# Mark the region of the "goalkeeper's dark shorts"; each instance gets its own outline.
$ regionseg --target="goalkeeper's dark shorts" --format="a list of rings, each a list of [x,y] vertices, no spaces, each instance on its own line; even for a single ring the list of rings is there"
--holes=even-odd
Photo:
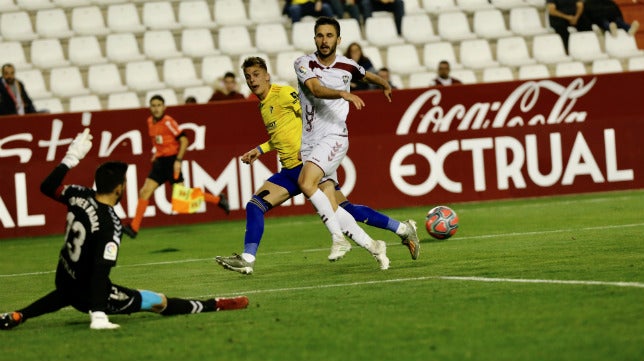
[[[303,165],[299,164],[298,166],[288,169],[283,167],[279,172],[272,175],[268,180],[270,182],[280,186],[286,189],[291,197],[298,196],[301,192],[299,187],[298,182],[299,175],[302,169]]]
[[[146,178],[152,179],[160,185],[165,184],[163,183],[168,182],[172,184],[175,183],[183,182],[183,178],[180,172],[178,179],[174,180],[174,163],[176,159],[176,155],[172,156],[164,157],[157,157],[152,164],[152,169]]]

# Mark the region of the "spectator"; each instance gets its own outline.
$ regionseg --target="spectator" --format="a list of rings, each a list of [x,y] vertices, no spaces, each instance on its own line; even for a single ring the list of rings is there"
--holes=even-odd
[[[350,44],[345,52],[345,56],[351,59],[364,68],[368,72],[376,73],[375,68],[369,58],[365,56],[360,45],[356,42]],[[370,89],[370,85],[364,82],[360,81],[352,82],[350,83],[351,91],[366,90]]]
[[[333,12],[331,6],[327,3],[325,3],[321,0],[290,0],[290,5],[288,0],[286,6],[288,10],[288,14],[291,19],[293,23],[299,22],[304,16],[310,16],[317,17],[324,16],[333,17]]]
[[[389,84],[392,89],[397,89],[397,88],[392,82],[390,76],[390,72],[388,68],[386,67],[382,67],[382,68],[378,70],[377,74],[382,78]],[[375,89],[379,89],[377,86]]]
[[[193,96],[188,96],[185,100],[185,104],[197,104],[197,101],[195,97]]]
[[[0,77],[0,115],[12,115],[14,114],[23,115],[27,113],[36,113],[36,110],[30,98],[27,93],[23,83],[15,78],[15,68],[12,64],[8,63],[2,66],[2,77]]]
[[[462,84],[462,82],[458,79],[450,76],[450,65],[448,61],[442,59],[439,64],[437,71],[437,76],[434,80],[434,86],[448,86],[456,84]]]
[[[373,11],[388,11],[393,13],[398,35],[401,35],[402,31],[402,19],[405,14],[404,4],[403,0],[361,0],[363,15],[366,23],[366,19],[372,16]]]
[[[339,19],[344,18],[345,11],[349,14],[351,18],[355,19],[361,25],[361,20],[360,11],[359,7],[355,0],[325,0],[331,7],[335,16]]]
[[[584,5],[584,14],[592,24],[596,24],[598,26],[604,31],[610,31],[611,35],[617,36],[617,29],[619,28],[624,30],[631,35],[634,35],[637,31],[639,27],[639,22],[636,20],[629,24],[625,22],[621,11],[618,5],[612,0],[585,0]]]
[[[245,99],[244,95],[238,92],[239,86],[236,80],[234,72],[226,72],[223,78],[222,84],[223,88],[219,86],[215,88],[214,92],[208,102],[213,102],[217,101],[228,100]]]
[[[568,27],[573,27],[580,31],[587,31],[591,30],[590,22],[588,20],[583,14],[584,8],[584,0],[546,0],[550,26],[552,28],[560,35],[563,41],[567,53],[568,51],[568,46],[569,32]]]

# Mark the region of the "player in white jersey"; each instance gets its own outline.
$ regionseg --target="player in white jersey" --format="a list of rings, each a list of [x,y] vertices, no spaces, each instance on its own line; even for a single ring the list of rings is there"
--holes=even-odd
[[[317,51],[313,54],[302,56],[295,61],[294,67],[297,75],[303,122],[301,155],[304,165],[298,180],[300,188],[314,206],[332,235],[333,245],[328,259],[334,261],[339,259],[352,248],[344,237],[343,232],[361,246],[368,250],[378,261],[381,269],[388,269],[389,261],[386,255],[386,244],[382,241],[374,241],[357,224],[355,220],[348,212],[338,205],[335,195],[335,187],[338,183],[336,171],[347,152],[349,144],[346,122],[350,102],[359,110],[366,105],[360,97],[350,93],[350,81],[365,81],[376,84],[383,88],[385,97],[391,102],[391,87],[384,79],[372,73],[368,73],[354,61],[341,55],[336,55],[337,46],[341,41],[339,23],[334,18],[320,17],[315,23],[314,32]]]

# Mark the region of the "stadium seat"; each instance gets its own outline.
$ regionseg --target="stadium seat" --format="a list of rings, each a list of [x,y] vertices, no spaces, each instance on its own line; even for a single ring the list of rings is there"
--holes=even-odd
[[[69,59],[72,64],[79,66],[83,66],[106,63],[107,59],[103,55],[98,40],[95,36],[82,36],[80,37],[74,37],[69,40],[68,47]]]
[[[127,0],[91,0],[92,2],[93,3],[100,6],[108,6],[114,4],[125,3],[129,1]]]
[[[36,31],[40,37],[47,38],[67,38],[73,36],[74,32],[70,30],[69,24],[67,18],[63,9],[49,9],[47,10],[39,10],[36,14]]]
[[[16,3],[21,9],[31,11],[54,8],[56,6],[49,0],[16,0]]]
[[[546,0],[525,0],[528,5],[536,7],[538,9],[544,9],[546,6]]]
[[[555,69],[555,76],[558,77],[573,76],[577,76],[586,75],[587,73],[586,69],[583,63],[579,61],[570,61],[572,62],[557,63]]]
[[[251,21],[248,19],[244,4],[242,0],[216,0],[214,3],[214,15],[213,17],[218,26],[231,26],[250,25]]]
[[[390,72],[389,76],[390,80],[389,80],[392,86],[397,89],[406,89],[404,82],[399,74],[391,72]]]
[[[457,61],[454,48],[451,42],[439,42],[435,43],[424,44],[423,52],[424,65],[430,70],[434,71],[438,68],[439,62],[444,60],[450,62],[450,69],[458,69],[462,68],[462,64]]]
[[[473,13],[477,11],[494,9],[493,5],[490,4],[488,0],[456,0],[456,4],[461,10],[469,13]]]
[[[167,86],[175,88],[183,88],[203,85],[203,81],[198,78],[197,75],[194,64],[191,58],[185,57],[180,58],[168,59],[163,62],[163,80]]]
[[[277,77],[291,83],[297,82],[297,77],[295,72],[294,63],[296,59],[305,54],[300,51],[295,50],[293,51],[282,52],[278,54],[277,53],[276,64]]]
[[[498,39],[496,46],[497,61],[502,65],[509,66],[518,66],[532,64],[536,63],[536,61],[530,57],[524,37],[518,36],[513,37],[509,37]]]
[[[527,36],[532,36],[551,33],[553,32],[553,30],[542,25],[541,17],[537,9],[530,7],[519,7],[510,9],[509,20],[510,30],[518,35]]]
[[[15,4],[14,0],[0,0],[0,13],[6,13],[19,11],[21,9]]]
[[[231,58],[227,55],[215,55],[213,56],[207,56],[202,59],[201,77],[203,81],[207,84],[214,84],[218,79],[223,77],[226,72],[235,70]]]
[[[212,55],[216,55],[220,53],[214,46],[214,40],[210,29],[204,28],[187,28],[182,31],[181,42],[181,51],[184,55],[192,57],[202,57]]]
[[[568,50],[571,57],[575,60],[586,62],[591,62],[594,60],[608,58],[608,55],[602,51],[597,36],[594,31],[584,31],[580,32],[570,33]]]
[[[640,56],[644,55],[644,50],[638,49],[637,44],[634,37],[629,35],[622,29],[618,29],[617,36],[611,36],[607,34],[604,38],[605,38],[605,46],[606,52],[609,56],[617,58],[627,58],[635,56]]]
[[[90,94],[90,90],[85,87],[82,78],[79,68],[72,66],[71,67],[53,68],[50,73],[50,89],[53,94],[59,97],[69,97]]]
[[[473,69],[479,69],[498,66],[498,62],[493,59],[490,46],[487,40],[483,39],[476,39],[474,40],[466,40],[460,43],[460,58],[463,66]]]
[[[108,96],[107,105],[107,109],[112,110],[125,109],[140,108],[141,106],[140,100],[135,92],[125,92],[123,93],[113,93]]]
[[[476,38],[476,35],[471,30],[466,14],[459,11],[457,12],[452,12],[440,13],[438,16],[438,33],[440,37],[447,41],[454,42]]]
[[[27,90],[29,95],[33,100],[38,99],[44,99],[52,97],[51,92],[47,90],[42,72],[38,69],[32,69],[30,70],[25,70],[18,73],[18,79],[23,82]]]
[[[366,37],[370,44],[381,47],[392,45],[400,44],[404,43],[404,39],[397,34],[397,32],[393,17],[387,16],[375,16],[365,19],[365,31]],[[314,43],[311,38],[311,43]]]
[[[207,103],[213,93],[213,89],[209,86],[205,86],[188,87],[184,89],[183,94],[183,100],[184,100],[191,96],[195,97],[198,103]]]
[[[308,54],[314,52],[316,48],[313,38],[314,36],[314,22],[308,21],[300,21],[292,24],[291,30],[292,42],[296,49],[300,50]]]
[[[165,105],[170,106],[179,105],[178,100],[175,92],[173,89],[165,88],[167,89],[151,90],[146,93],[145,98],[146,104],[149,104],[150,98],[155,95],[161,95],[164,99]]]
[[[181,28],[181,24],[177,22],[171,3],[166,1],[155,1],[153,2],[147,2],[143,3],[142,16],[143,25],[147,27],[151,30],[173,30]]]
[[[531,65],[524,65],[519,67],[518,74],[518,79],[521,80],[548,78],[550,77],[550,73],[547,66],[543,64],[533,64]]]
[[[644,56],[640,57],[632,57],[628,59],[628,70],[631,71],[637,71],[644,70]]]
[[[366,46],[367,44],[366,40],[363,38],[361,29],[359,24],[356,19],[350,18],[347,18],[338,20],[341,28],[341,36],[342,40],[338,48],[344,53],[349,45],[354,42],[359,44],[362,46]]]
[[[81,96],[74,96],[69,99],[69,112],[83,112],[87,111],[89,112],[94,111],[98,111],[102,110],[102,106],[98,96],[94,95],[83,95]]]
[[[405,15],[407,15],[426,14],[425,10],[420,6],[419,0],[404,0],[404,3]]]
[[[33,99],[34,106],[38,112],[46,112],[54,114],[63,113],[64,109],[62,102],[59,98],[48,98],[44,99]]]
[[[70,63],[66,59],[63,53],[63,49],[59,39],[40,39],[32,41],[31,45],[31,54],[32,64],[37,67],[43,69],[47,69],[55,67],[68,66]]]
[[[76,32],[77,35],[106,35],[111,31],[107,28],[106,28],[102,13],[98,6],[90,6],[86,7],[80,7],[72,9],[72,30]]]
[[[143,38],[143,53],[149,58],[153,60],[163,60],[171,58],[184,56],[181,52],[177,50],[173,34],[170,30],[151,30],[145,32]]]
[[[592,62],[591,71],[592,74],[598,74],[615,73],[622,72],[623,68],[620,61],[617,59],[597,59]]]
[[[571,61],[571,58],[566,53],[563,42],[560,36],[554,33],[550,34],[537,35],[533,39],[533,46],[532,51],[534,59],[541,63],[548,64],[552,64]]]
[[[489,9],[487,10],[479,10],[474,13],[473,18],[473,23],[474,33],[479,37],[489,39],[494,39],[511,36],[514,34],[506,28],[505,22],[501,11],[497,9]]]
[[[284,26],[280,23],[265,24],[261,23],[256,26],[255,31],[255,43],[258,50],[266,53],[273,54],[281,52],[294,50],[294,47],[290,43]]]
[[[0,54],[2,54],[2,63],[12,63],[17,70],[22,70],[29,69],[33,68],[33,65],[27,61],[23,48],[22,44],[18,41],[8,41],[4,42],[0,42]]]
[[[386,52],[387,66],[391,72],[399,74],[409,74],[419,72],[424,72],[428,69],[421,65],[415,45],[409,44],[403,44],[401,45],[393,45],[388,47]]]
[[[455,4],[454,0],[422,0],[423,8],[425,11],[431,14],[437,15],[444,12],[461,11]]]
[[[379,48],[375,46],[365,46],[367,47],[363,47],[363,54],[368,57],[371,61],[375,69],[379,69],[385,66],[385,64],[382,59]]]
[[[524,0],[491,0],[490,3],[496,8],[505,11],[509,11],[514,8],[525,6],[526,4]]]
[[[112,32],[123,32],[140,33],[145,31],[146,27],[141,22],[136,6],[132,3],[127,3],[125,4],[116,4],[110,5],[107,9],[107,23]]]
[[[149,60],[143,60],[145,61],[133,62],[127,62],[125,70],[125,77],[126,85],[131,89],[140,92],[164,88],[167,86],[162,82],[161,82],[154,62]]]
[[[124,92],[129,89],[123,84],[119,70],[115,63],[107,64],[91,65],[88,69],[88,86],[91,91],[97,94],[107,94]]]
[[[250,35],[246,26],[237,25],[235,26],[226,26],[218,29],[218,39],[219,49],[226,54],[237,55],[244,53],[252,52],[256,50],[256,48],[252,46]]]
[[[455,69],[450,72],[451,76],[460,80],[461,80],[463,84],[474,84],[478,82],[476,75],[474,71],[470,69]]]
[[[415,88],[426,88],[434,85],[433,79],[438,75],[434,72],[421,72],[419,73],[414,73],[409,75],[408,82],[408,88],[414,89]]]
[[[5,41],[7,40],[20,41],[30,41],[39,37],[33,30],[33,27],[28,13],[23,11],[17,11],[19,12],[4,13],[0,14],[0,34]]]
[[[122,33],[118,34],[109,34],[106,38],[106,56],[111,61],[119,63],[125,63],[133,61],[137,61],[145,59],[145,56],[141,54],[136,37],[131,33]]]
[[[211,17],[211,12],[205,0],[197,0],[195,1],[182,1],[179,3],[178,16],[178,22],[185,28],[215,28],[216,24]]]
[[[250,0],[248,8],[249,10],[249,17],[252,22],[257,24],[262,23],[279,23],[283,22],[282,9],[278,0]],[[341,28],[344,33],[344,29],[342,26]]]
[[[497,82],[510,81],[514,80],[514,76],[511,68],[503,66],[499,67],[491,67],[483,69],[482,78],[482,82]]]
[[[52,0],[53,3],[56,7],[61,8],[70,8],[93,5],[92,4],[92,0]]]
[[[414,44],[424,44],[430,42],[440,41],[440,36],[435,35],[431,21],[427,14],[417,14],[415,15],[405,15],[402,20],[402,36],[407,41]]]

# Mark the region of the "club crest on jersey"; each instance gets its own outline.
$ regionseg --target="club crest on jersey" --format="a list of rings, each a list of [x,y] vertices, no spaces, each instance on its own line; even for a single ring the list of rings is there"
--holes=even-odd
[[[116,261],[117,256],[118,252],[118,247],[116,243],[114,242],[108,242],[105,246],[103,257],[106,260],[112,261]]]
[[[350,80],[348,75],[344,75],[342,78],[345,85],[348,84],[349,80]]]
[[[305,68],[303,65],[298,68],[300,69],[298,69],[301,74],[306,74],[307,72],[306,66]]]

